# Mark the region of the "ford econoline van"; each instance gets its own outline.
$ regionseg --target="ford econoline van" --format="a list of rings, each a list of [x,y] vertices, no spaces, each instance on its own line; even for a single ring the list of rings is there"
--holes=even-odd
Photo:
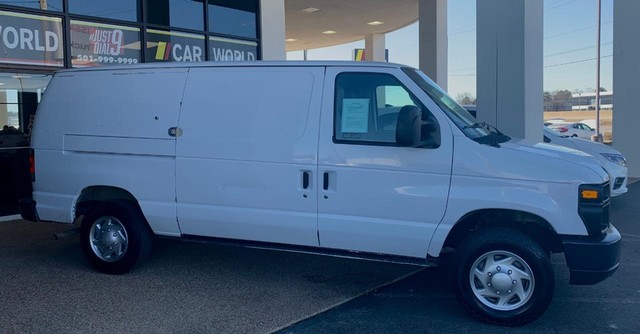
[[[564,252],[572,284],[594,284],[612,275],[618,266],[621,236],[609,220],[610,178],[594,158],[578,151],[542,143],[529,144],[506,136],[496,128],[477,121],[418,69],[389,63],[317,62],[251,62],[245,63],[150,64],[137,66],[65,70],[56,74],[46,90],[35,121],[32,143],[33,198],[20,202],[24,219],[80,224],[80,242],[85,256],[96,269],[107,274],[125,274],[149,252],[154,236],[215,241],[426,266],[436,265],[445,253],[452,251],[452,282],[463,305],[486,321],[508,325],[524,324],[540,316],[549,305],[554,291],[554,274],[549,254]]]

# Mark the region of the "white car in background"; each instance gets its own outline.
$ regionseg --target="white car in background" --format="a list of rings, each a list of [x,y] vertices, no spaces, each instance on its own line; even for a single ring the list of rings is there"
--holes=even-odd
[[[596,142],[579,138],[570,137],[545,127],[544,130],[544,142],[567,147],[581,151],[591,155],[598,160],[609,175],[610,179],[611,196],[618,196],[627,192],[628,171],[627,170],[625,157],[620,152],[609,146]]]
[[[578,122],[573,122],[571,123],[555,123],[547,126],[551,129],[557,131],[561,135],[571,137],[577,137],[586,139],[590,139],[592,135],[595,135],[595,130],[586,124]]]
[[[545,126],[551,125],[553,124],[564,123],[568,122],[565,119],[561,118],[550,118],[552,119],[545,120]]]
[[[586,120],[582,120],[579,122],[585,124],[594,129],[596,128],[596,120],[594,119],[584,119]]]

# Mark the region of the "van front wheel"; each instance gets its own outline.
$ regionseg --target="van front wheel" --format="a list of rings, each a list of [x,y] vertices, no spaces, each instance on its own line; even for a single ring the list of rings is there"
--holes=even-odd
[[[139,260],[151,251],[152,234],[142,214],[127,204],[99,203],[90,209],[83,219],[80,232],[83,253],[91,265],[100,272],[111,274],[122,274],[128,272]]]
[[[492,228],[484,231],[480,231],[466,238],[454,254],[453,277],[456,293],[461,302],[475,315],[488,322],[508,326],[518,326],[533,321],[543,314],[549,305],[553,295],[555,282],[552,266],[545,250],[531,238],[517,231],[503,228]]]

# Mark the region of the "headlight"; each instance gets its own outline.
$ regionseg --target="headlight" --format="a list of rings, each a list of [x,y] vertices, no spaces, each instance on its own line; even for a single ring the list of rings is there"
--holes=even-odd
[[[613,154],[605,153],[601,153],[601,155],[607,159],[609,161],[620,165],[626,167],[627,164],[624,156],[620,154]]]

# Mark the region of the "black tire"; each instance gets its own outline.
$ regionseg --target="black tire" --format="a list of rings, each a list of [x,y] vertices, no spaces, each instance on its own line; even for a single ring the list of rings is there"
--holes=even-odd
[[[132,205],[125,203],[100,203],[96,202],[91,205],[84,217],[80,229],[80,242],[83,253],[90,264],[97,270],[103,273],[115,275],[127,273],[142,259],[149,255],[152,248],[153,234],[140,210]],[[112,245],[115,250],[107,250],[106,244]],[[101,237],[106,233],[107,237]]]
[[[453,255],[452,278],[457,297],[472,314],[489,323],[507,326],[519,326],[530,322],[541,316],[548,307],[554,294],[555,278],[552,266],[547,252],[533,239],[518,231],[506,228],[488,228],[473,233],[462,242]]]
[[[570,137],[574,138],[578,137],[578,135],[574,134]]]

